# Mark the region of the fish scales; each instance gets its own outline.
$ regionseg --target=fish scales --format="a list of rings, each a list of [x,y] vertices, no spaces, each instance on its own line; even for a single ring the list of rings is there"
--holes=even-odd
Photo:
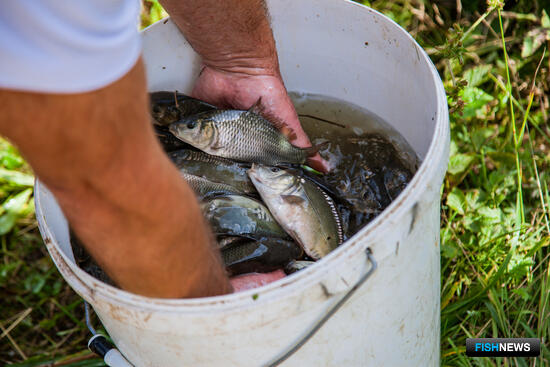
[[[232,194],[244,194],[244,192],[239,190],[235,187],[224,183],[213,182],[207,179],[180,171],[180,174],[186,181],[193,190],[199,197],[203,197],[215,194],[221,194],[225,195]]]
[[[304,164],[310,153],[310,149],[303,149],[292,145],[280,131],[268,121],[259,115],[250,111],[228,110],[216,110],[196,115],[170,125],[170,130],[175,136],[209,154],[245,162],[253,162],[271,165],[277,165],[285,163],[298,164]]]
[[[230,160],[209,155],[200,151],[186,150],[181,150],[169,153],[169,157],[180,171],[181,175],[189,174],[202,177],[214,183],[218,183],[232,186],[235,193],[257,195],[255,188],[246,174],[247,166]]]
[[[306,268],[314,264],[316,262],[311,261],[299,260],[292,260],[294,261],[290,261],[285,267],[284,270],[287,275],[291,274]]]
[[[202,211],[206,218],[211,224],[214,234],[218,235],[239,236],[246,236],[252,238],[272,237],[285,239],[290,237],[275,220],[267,207],[259,201],[249,197],[238,195],[227,195],[204,200],[201,204]]]
[[[305,163],[305,155],[302,150],[291,146],[286,139],[274,126],[269,123],[257,123],[262,120],[258,115],[244,111],[239,113],[232,111],[224,111],[219,117],[218,122],[224,126],[220,130],[219,142],[222,146],[227,147],[230,157],[235,157],[240,160],[251,161],[256,160],[261,149],[262,160],[267,164],[275,164],[287,162]],[[233,123],[237,114],[239,115],[238,119],[242,120],[243,124],[237,124]],[[246,135],[248,139],[241,139],[239,138]],[[272,160],[277,156],[278,160]],[[255,144],[250,144],[250,142],[255,142]]]
[[[342,225],[335,205],[331,198],[312,182],[283,169],[254,164],[248,172],[249,176],[266,204],[275,218],[293,239],[299,243],[310,257],[316,260],[326,255],[343,242],[343,234]]]
[[[222,258],[228,271],[232,275],[254,272],[269,272],[283,267],[291,261],[299,258],[303,255],[303,251],[298,245],[293,242],[275,238],[263,238],[256,241],[250,241],[229,246],[221,250]]]

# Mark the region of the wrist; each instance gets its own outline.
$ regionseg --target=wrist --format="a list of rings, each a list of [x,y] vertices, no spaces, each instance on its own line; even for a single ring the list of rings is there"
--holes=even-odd
[[[204,57],[203,60],[204,65],[214,71],[230,75],[245,76],[269,76],[280,77],[279,66],[277,56],[263,56],[242,55],[238,56],[230,55],[232,56],[212,57]]]

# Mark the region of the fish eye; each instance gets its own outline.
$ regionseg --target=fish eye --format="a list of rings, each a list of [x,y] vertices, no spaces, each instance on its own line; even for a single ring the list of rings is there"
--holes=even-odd
[[[271,172],[275,173],[280,171],[280,169],[276,167],[271,167],[270,170]]]
[[[191,121],[187,122],[187,128],[192,129],[196,127],[196,121],[192,120],[194,121]]]

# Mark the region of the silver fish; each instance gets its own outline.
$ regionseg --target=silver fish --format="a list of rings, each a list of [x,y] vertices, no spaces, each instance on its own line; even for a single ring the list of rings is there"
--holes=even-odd
[[[292,238],[301,245],[306,253],[312,258],[316,260],[326,255],[343,242],[343,236],[341,222],[333,200],[323,191],[310,181],[296,175],[284,169],[253,164],[248,174],[263,200],[275,218]]]
[[[271,165],[279,165],[284,163],[297,164],[304,164],[307,158],[318,152],[318,147],[300,148],[292,145],[280,131],[271,123],[255,112],[236,110],[217,110],[198,114],[174,123],[169,126],[170,132],[183,141],[209,154],[245,162],[253,162]]]
[[[209,180],[199,176],[192,175],[182,171],[180,171],[180,174],[195,192],[199,198],[202,198],[211,195],[223,195],[234,194],[238,195],[244,193],[233,186],[223,183],[213,182]]]
[[[284,238],[289,238],[288,235],[275,220],[269,211],[267,207],[257,200],[245,196],[235,195],[227,195],[208,199],[201,203],[201,207],[204,215],[211,225],[215,235],[245,236],[253,238],[269,237]]]
[[[190,174],[202,177],[210,181],[215,182],[223,183],[234,187],[236,193],[254,194],[257,195],[255,188],[248,177],[246,172],[248,168],[245,164],[236,162],[226,159],[217,157],[198,151],[185,149],[172,152],[167,155],[175,164],[182,174]]]
[[[239,236],[218,236],[217,239],[218,248],[221,250],[227,247],[233,246],[233,245],[245,242],[249,242],[250,238],[243,237]]]
[[[302,248],[293,242],[275,238],[263,238],[256,241],[250,241],[229,246],[223,249],[221,253],[226,269],[232,276],[245,273],[258,272],[269,272],[283,267],[289,262],[300,257],[304,254]]]
[[[294,273],[312,265],[316,262],[312,261],[298,260],[294,260],[290,262],[285,266],[284,270],[287,275]]]

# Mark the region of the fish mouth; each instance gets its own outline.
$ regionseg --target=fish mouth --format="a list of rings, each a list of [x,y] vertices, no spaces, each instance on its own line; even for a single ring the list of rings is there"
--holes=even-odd
[[[259,167],[257,163],[252,163],[251,167],[246,171],[250,179],[254,182],[260,182],[260,178],[258,174],[258,167]]]
[[[254,186],[259,185],[266,186],[265,183],[264,177],[262,177],[262,175],[260,171],[261,165],[257,164],[258,163],[253,163],[249,169],[247,170],[247,174],[250,179],[254,185]]]
[[[168,128],[169,132],[176,136],[177,136],[178,132],[178,131],[177,127],[180,122],[176,122],[169,124]]]
[[[257,173],[257,172],[259,165],[258,163],[252,163],[251,166],[252,167],[248,169],[248,172]]]
[[[171,133],[177,138],[192,145],[192,141],[187,141],[189,140],[192,133],[192,131],[191,130],[186,128],[187,122],[188,124],[188,120],[189,119],[185,118],[184,119],[174,122],[168,125],[168,129],[170,133]]]

